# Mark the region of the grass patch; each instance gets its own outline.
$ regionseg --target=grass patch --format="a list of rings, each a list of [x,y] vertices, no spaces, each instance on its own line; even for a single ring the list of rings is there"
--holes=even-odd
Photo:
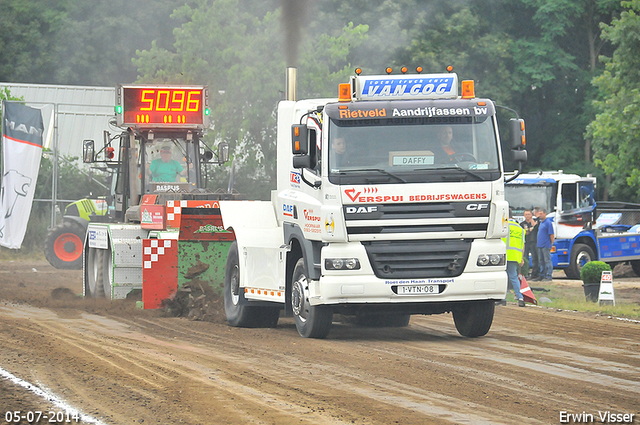
[[[0,247],[0,262],[5,261],[17,261],[21,262],[36,261],[46,261],[43,250],[36,246],[24,247],[24,246],[20,249],[9,249],[4,247]]]
[[[638,302],[638,291],[634,297],[631,291],[628,292],[624,289],[619,289],[614,286],[616,302],[615,306],[608,304],[599,305],[599,302],[591,302],[587,301],[581,283],[574,286],[547,284],[535,284],[538,282],[530,282],[529,284],[538,300],[539,305],[551,308],[566,310],[600,314],[633,319],[640,319],[640,305]],[[513,295],[510,291],[507,297],[507,301],[516,302]],[[552,301],[544,303],[540,301],[543,296]],[[540,288],[549,291],[535,290]]]

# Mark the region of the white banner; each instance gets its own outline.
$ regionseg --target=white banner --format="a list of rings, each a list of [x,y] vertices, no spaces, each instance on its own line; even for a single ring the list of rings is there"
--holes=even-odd
[[[44,127],[41,111],[18,103],[3,101],[2,110],[2,177],[0,193],[0,245],[14,249],[20,249],[25,234],[33,200],[42,152],[42,138]]]

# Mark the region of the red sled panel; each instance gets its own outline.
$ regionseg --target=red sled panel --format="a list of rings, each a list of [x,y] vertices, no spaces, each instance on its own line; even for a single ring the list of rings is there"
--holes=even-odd
[[[163,307],[163,301],[174,297],[177,291],[178,281],[178,241],[169,239],[143,239],[143,281],[142,298],[144,309],[154,309]]]

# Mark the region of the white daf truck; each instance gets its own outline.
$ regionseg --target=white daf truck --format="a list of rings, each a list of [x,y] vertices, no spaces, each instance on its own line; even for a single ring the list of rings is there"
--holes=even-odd
[[[328,336],[334,313],[355,316],[356,323],[369,323],[381,326],[407,326],[411,314],[435,314],[451,312],[459,334],[469,337],[485,336],[492,324],[495,302],[503,299],[507,290],[504,237],[507,233],[508,205],[504,196],[505,181],[495,104],[491,100],[474,96],[473,81],[462,81],[460,94],[457,74],[354,75],[349,83],[339,85],[339,99],[295,100],[295,70],[289,69],[287,100],[279,103],[277,123],[277,189],[271,193],[271,201],[219,201],[224,228],[236,234],[226,261],[224,296],[226,316],[231,326],[276,326],[281,310],[293,315],[300,336],[322,338]],[[512,120],[512,148],[514,159],[522,165],[526,160],[523,120]]]

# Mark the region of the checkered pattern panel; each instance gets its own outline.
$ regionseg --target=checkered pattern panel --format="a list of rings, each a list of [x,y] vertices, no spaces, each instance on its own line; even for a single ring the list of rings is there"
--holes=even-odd
[[[151,268],[152,263],[157,262],[165,253],[165,248],[171,248],[173,240],[169,239],[164,240],[158,239],[152,239],[148,241],[148,247],[147,244],[147,240],[144,241],[145,245],[143,248],[143,268],[147,269]]]

